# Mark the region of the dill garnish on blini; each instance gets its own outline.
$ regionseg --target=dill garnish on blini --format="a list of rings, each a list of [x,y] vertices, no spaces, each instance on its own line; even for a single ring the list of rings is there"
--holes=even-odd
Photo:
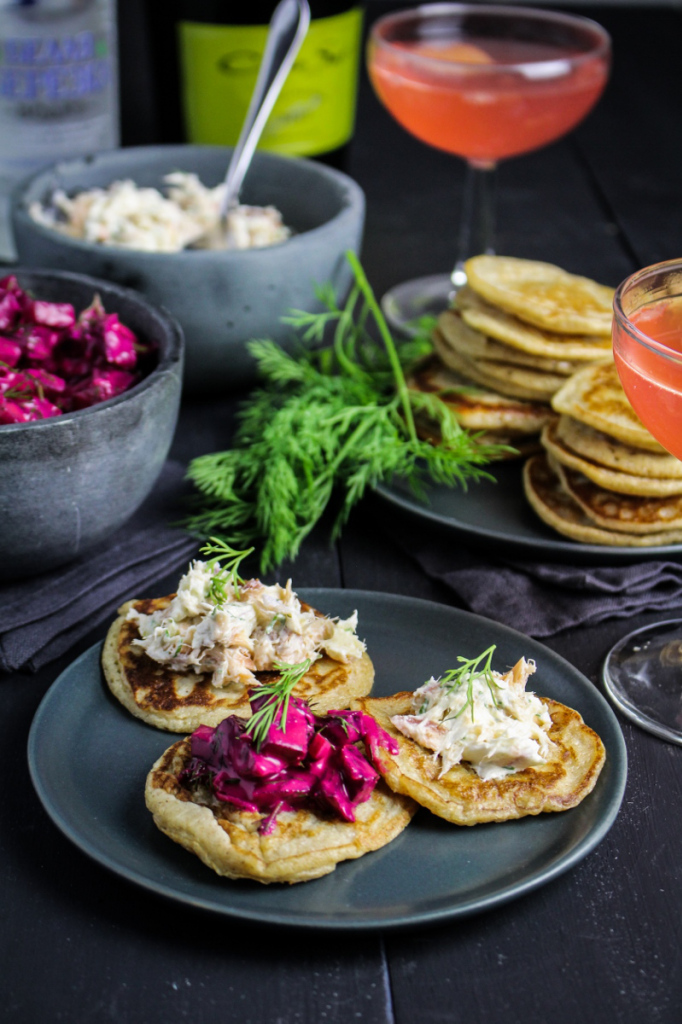
[[[426,481],[453,486],[488,475],[481,467],[500,454],[501,446],[481,444],[460,426],[449,406],[437,395],[409,389],[404,373],[431,348],[427,341],[395,341],[355,254],[346,254],[355,278],[346,304],[340,308],[329,285],[317,291],[325,309],[318,313],[293,312],[286,320],[299,334],[299,349],[291,355],[270,340],[251,341],[248,347],[258,363],[262,383],[241,405],[239,426],[231,450],[194,458],[187,473],[199,491],[198,508],[184,523],[199,536],[223,537],[233,545],[260,547],[262,572],[296,557],[302,542],[321,517],[335,491],[342,497],[331,539],[337,539],[353,506],[369,488],[401,477],[417,497],[426,499]],[[414,415],[424,415],[438,424],[442,439],[438,445],[418,437]],[[326,331],[334,331],[331,346],[320,347]]]

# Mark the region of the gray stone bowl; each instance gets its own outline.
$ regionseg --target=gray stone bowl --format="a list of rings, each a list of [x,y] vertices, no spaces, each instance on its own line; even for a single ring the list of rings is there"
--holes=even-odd
[[[185,382],[192,392],[234,389],[250,384],[255,378],[255,365],[245,346],[252,338],[271,338],[287,346],[292,332],[280,319],[291,307],[310,311],[322,309],[313,286],[330,281],[338,293],[347,292],[351,277],[344,251],[359,251],[364,221],[364,193],[350,177],[315,162],[256,152],[240,197],[245,204],[277,206],[294,235],[281,245],[242,251],[186,251],[169,254],[120,249],[72,239],[36,223],[27,212],[32,201],[48,202],[56,187],[72,194],[94,186],[107,186],[116,179],[130,178],[140,185],[161,188],[164,175],[175,170],[196,172],[203,183],[212,187],[223,179],[231,149],[185,145],[129,148],[56,164],[17,185],[12,198],[12,225],[20,263],[29,266],[43,266],[88,273],[138,290],[153,303],[164,306],[177,316],[186,337]]]
[[[0,580],[9,580],[34,575],[68,562],[92,548],[126,522],[148,495],[162,468],[174,434],[182,387],[183,334],[173,316],[152,306],[135,292],[79,274],[19,269],[15,271],[21,286],[37,298],[72,303],[78,312],[89,305],[97,291],[107,312],[113,312],[140,337],[158,344],[158,363],[151,373],[122,395],[79,411],[29,423],[0,425]]]

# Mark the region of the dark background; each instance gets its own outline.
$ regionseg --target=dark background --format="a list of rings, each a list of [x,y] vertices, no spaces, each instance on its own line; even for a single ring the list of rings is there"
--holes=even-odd
[[[619,818],[601,845],[575,869],[531,895],[474,918],[415,933],[317,936],[245,926],[162,901],[98,867],[61,836],[42,810],[29,782],[24,748],[32,716],[48,686],[74,655],[104,635],[104,624],[67,656],[35,675],[1,679],[0,743],[4,754],[3,798],[0,804],[0,1019],[17,1024],[114,1022],[126,1024],[301,1024],[442,1024],[602,1024],[677,1024],[682,1018],[682,873],[679,854],[682,811],[682,751],[622,722],[629,756],[629,784]],[[674,6],[579,7],[604,24],[614,36],[613,79],[595,112],[571,138],[500,167],[498,252],[545,259],[613,285],[638,267],[682,252],[682,91],[680,87],[682,16]],[[410,276],[442,271],[451,265],[463,173],[459,161],[421,145],[395,125],[374,99],[363,74],[357,132],[348,167],[367,193],[368,213],[363,260],[377,291]],[[370,500],[355,512],[341,542],[330,548],[324,529],[312,534],[295,566],[295,585],[358,587],[457,603],[450,590],[429,580],[388,536],[386,509]],[[123,133],[126,144],[154,141],[153,107],[138,0],[120,3]],[[235,410],[232,399],[185,401],[172,455],[182,460],[228,444]],[[598,685],[603,656],[618,636],[657,617],[644,616],[566,632],[547,641]],[[398,5],[370,2],[368,17]],[[159,581],[159,594],[174,588],[171,578]]]

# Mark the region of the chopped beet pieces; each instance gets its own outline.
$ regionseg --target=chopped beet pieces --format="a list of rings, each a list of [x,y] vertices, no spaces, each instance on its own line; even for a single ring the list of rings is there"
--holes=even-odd
[[[10,367],[16,366],[22,355],[22,348],[14,341],[8,338],[0,337],[0,365],[4,364]]]
[[[153,346],[142,344],[130,329],[119,321],[117,314],[106,313],[97,295],[92,304],[77,317],[72,304],[34,299],[20,288],[14,275],[0,279],[0,420],[0,424],[29,422],[88,407],[119,395],[137,383],[148,369],[144,364],[153,352]]]
[[[366,754],[375,762],[380,745],[395,753],[398,745],[373,719],[359,711],[330,711],[327,716],[315,716],[304,701],[291,697],[287,711],[285,729],[281,729],[281,707],[260,749],[248,731],[248,722],[231,715],[215,727],[200,726],[191,737],[191,759],[180,777],[182,783],[191,786],[197,783],[208,785],[215,797],[241,810],[264,814],[259,830],[266,835],[274,829],[278,813],[306,807],[353,822],[357,805],[369,799],[380,776]],[[255,689],[250,693],[252,712],[256,713],[263,702]],[[357,745],[361,740],[366,744],[366,750]]]

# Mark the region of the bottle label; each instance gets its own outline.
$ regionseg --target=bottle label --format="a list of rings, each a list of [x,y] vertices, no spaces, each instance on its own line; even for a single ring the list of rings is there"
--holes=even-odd
[[[65,156],[73,156],[115,146],[118,141],[118,112],[113,8],[108,0],[62,0],[61,4],[0,6],[0,172],[11,176],[28,172],[31,168]]]
[[[353,133],[363,9],[357,7],[338,15],[314,19],[261,137],[259,148],[293,155],[312,156],[332,150],[346,143]],[[183,21],[178,24],[184,111],[188,141],[201,144],[234,145],[238,138],[255,84],[268,30],[267,26],[228,26]]]

